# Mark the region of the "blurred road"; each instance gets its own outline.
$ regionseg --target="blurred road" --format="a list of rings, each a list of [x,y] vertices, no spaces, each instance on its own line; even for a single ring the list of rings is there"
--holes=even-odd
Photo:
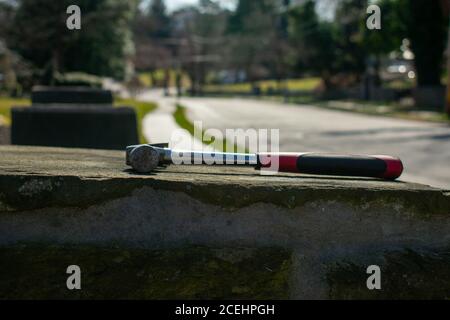
[[[157,102],[158,107],[155,111],[143,118],[143,134],[148,142],[153,143],[163,143],[172,142],[172,135],[176,130],[180,129],[173,116],[176,109],[176,100],[169,98],[163,97],[163,92],[158,90],[152,90],[138,95],[138,100],[146,101]],[[203,145],[202,141],[198,140],[191,136],[191,134],[186,132],[182,139],[177,139],[176,149],[187,150],[191,149],[196,150],[212,151],[215,149]]]
[[[188,109],[187,116],[192,121],[203,121],[203,128],[216,128],[221,130],[238,128],[273,129],[280,129],[280,151],[318,151],[357,154],[385,154],[399,156],[405,164],[405,172],[401,180],[423,183],[450,190],[450,126],[443,124],[438,124],[364,115],[347,112],[328,110],[316,107],[304,105],[289,105],[281,103],[257,100],[234,98],[230,99],[218,98],[181,98],[180,103]]]

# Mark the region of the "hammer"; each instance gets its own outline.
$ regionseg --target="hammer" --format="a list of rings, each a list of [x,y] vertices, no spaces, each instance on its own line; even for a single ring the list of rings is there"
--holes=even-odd
[[[403,164],[399,158],[383,155],[366,156],[362,155],[347,155],[312,153],[266,153],[248,154],[238,153],[208,152],[173,150],[168,148],[168,144],[146,144],[126,147],[126,164],[130,166],[138,173],[150,173],[159,167],[170,165],[221,165],[248,166],[257,169],[273,170],[280,172],[337,176],[349,176],[378,178],[388,180],[394,180],[400,177],[403,171]]]

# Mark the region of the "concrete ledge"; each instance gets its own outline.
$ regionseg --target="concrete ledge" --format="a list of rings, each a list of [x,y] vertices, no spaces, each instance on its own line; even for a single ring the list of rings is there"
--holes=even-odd
[[[416,298],[441,297],[448,283],[429,275],[450,268],[450,258],[447,253],[450,246],[450,201],[449,192],[421,185],[365,179],[318,177],[283,174],[267,177],[248,169],[208,167],[170,167],[149,176],[141,176],[130,173],[124,163],[124,152],[91,150],[18,147],[0,147],[0,254],[16,257],[0,267],[13,269],[31,256],[41,257],[40,252],[51,252],[45,266],[67,255],[64,248],[76,248],[73,263],[78,259],[89,267],[90,251],[100,261],[109,261],[111,248],[116,248],[118,256],[126,251],[143,250],[151,256],[162,249],[177,264],[185,260],[176,260],[178,250],[193,250],[199,258],[211,250],[257,250],[251,252],[266,252],[263,264],[278,261],[277,267],[263,281],[270,289],[260,296],[261,287],[232,290],[234,284],[223,292],[217,287],[208,291],[194,291],[190,297],[199,298],[225,297],[230,298],[274,298],[286,296],[290,298]],[[391,283],[381,292],[367,291],[365,267],[376,264],[388,273]],[[170,284],[165,298],[183,298],[179,293],[189,287],[203,288],[198,277],[203,271],[188,264],[179,271],[194,282],[185,283],[185,288]],[[235,272],[247,276],[241,279],[244,288],[254,280],[241,264]],[[38,297],[54,297],[55,291],[47,288],[38,293]],[[415,261],[425,269],[413,269],[402,266],[409,261]],[[213,259],[218,270],[226,270],[228,264]],[[133,271],[145,258],[133,260],[129,266]],[[402,276],[409,273],[418,281],[412,283]],[[111,297],[99,289],[95,297]],[[26,283],[33,283],[33,272],[29,273]],[[283,252],[281,260],[269,252]],[[156,290],[158,286],[148,283],[148,290]],[[137,287],[130,286],[127,292],[131,295]],[[141,298],[158,296],[141,293]],[[10,298],[15,296],[1,293],[2,297]],[[55,246],[61,249],[49,250]]]
[[[182,192],[203,202],[227,208],[241,208],[257,203],[268,203],[288,208],[293,208],[318,201],[341,201],[356,207],[366,207],[372,202],[393,207],[403,206],[418,215],[429,216],[440,214],[450,215],[450,191],[439,190],[424,185],[368,179],[337,177],[324,177],[281,173],[276,176],[262,176],[258,172],[248,168],[230,167],[186,166],[172,166],[150,175],[136,175],[124,163],[125,153],[120,151],[92,150],[34,147],[0,146],[2,157],[0,161],[3,172],[0,178],[0,190],[5,196],[9,210],[18,210],[43,208],[51,206],[77,206],[85,207],[99,202],[129,195],[135,190],[147,187],[159,190]],[[37,185],[30,193],[24,185]],[[38,187],[43,184],[49,188]],[[46,197],[49,192],[52,196]]]

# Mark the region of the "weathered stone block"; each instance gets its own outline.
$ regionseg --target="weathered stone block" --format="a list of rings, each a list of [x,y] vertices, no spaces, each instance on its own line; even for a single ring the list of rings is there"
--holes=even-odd
[[[53,146],[61,147],[107,149],[113,149],[120,150],[131,144],[138,143],[137,121],[135,112],[133,109],[125,107],[119,108],[96,108],[79,106],[75,108],[57,107],[36,107],[14,108],[12,110],[11,143],[18,145]]]
[[[111,106],[113,103],[113,96],[111,91],[86,87],[48,87],[38,86],[33,89],[31,96],[33,105],[48,104],[65,104],[88,105],[96,105],[101,104],[107,106]]]

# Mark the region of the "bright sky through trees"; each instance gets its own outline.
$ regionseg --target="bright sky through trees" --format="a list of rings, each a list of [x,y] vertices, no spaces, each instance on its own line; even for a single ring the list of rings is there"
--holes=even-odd
[[[170,12],[185,6],[196,5],[198,4],[199,0],[166,0],[165,3],[167,7],[169,12]],[[224,7],[229,8],[231,9],[235,7],[236,1],[234,0],[216,0]],[[146,4],[152,0],[147,0],[143,1],[143,6],[148,5]]]

